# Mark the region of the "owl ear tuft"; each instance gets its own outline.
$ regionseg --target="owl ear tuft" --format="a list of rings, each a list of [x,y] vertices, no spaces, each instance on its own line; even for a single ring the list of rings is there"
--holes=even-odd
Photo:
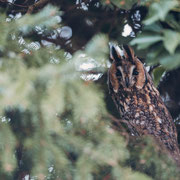
[[[109,43],[110,51],[110,61],[113,61],[118,62],[122,59],[123,53],[123,49],[122,51],[118,45],[115,45],[111,43]]]
[[[131,61],[135,60],[134,59],[134,55],[135,57],[133,49],[129,46],[127,45],[123,45],[123,49],[124,51],[125,57]]]

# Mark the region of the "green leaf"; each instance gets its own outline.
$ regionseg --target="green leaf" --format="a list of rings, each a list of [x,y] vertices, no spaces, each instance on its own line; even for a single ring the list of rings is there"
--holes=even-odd
[[[173,29],[180,31],[180,25],[178,19],[177,20],[175,15],[174,17],[174,15],[169,13],[166,18],[166,23]]]
[[[132,40],[130,44],[133,45],[139,44],[138,45],[138,49],[144,49],[157,42],[161,41],[163,38],[163,37],[159,35],[147,34],[143,33],[145,34],[143,34],[136,38]]]
[[[160,63],[166,68],[169,69],[169,70],[178,68],[180,65],[180,53],[177,53],[171,56],[167,56],[163,57],[160,59]]]
[[[157,87],[164,72],[165,72],[165,68],[161,66],[162,67],[158,67],[153,70],[153,78],[155,86]]]
[[[14,155],[13,156],[14,150],[14,148],[17,142],[16,143],[16,138],[15,138],[10,126],[9,125],[7,122],[8,122],[8,118],[7,120],[6,117],[4,117],[0,116],[0,140],[1,138],[0,145],[0,150],[1,156],[0,161],[1,167],[5,172],[9,173],[13,171],[16,167],[16,159]]]
[[[119,167],[114,167],[113,170],[113,175],[115,179],[122,180],[126,179],[127,180],[151,180],[151,178],[144,174],[134,171],[133,171],[129,168],[123,168],[123,169]]]
[[[180,33],[170,30],[165,30],[163,31],[164,35],[164,40],[163,40],[165,48],[166,48],[169,53],[173,54],[175,50],[178,45],[179,43],[180,45]]]
[[[162,30],[162,28],[161,24],[156,22],[156,23],[149,25],[148,25],[144,27],[144,31],[145,31],[149,32],[148,31],[154,32],[159,34]]]
[[[151,65],[155,65],[159,63],[161,57],[168,55],[170,54],[166,51],[164,49],[161,42],[159,42],[155,44],[148,49],[148,53],[146,57],[146,63],[151,66]]]
[[[148,25],[153,23],[158,20],[163,20],[161,21],[165,20],[165,18],[168,12],[177,5],[178,5],[178,2],[175,0],[164,0],[166,1],[155,2],[151,5],[149,10],[149,14],[147,18],[144,22],[145,25]]]
[[[63,13],[59,13],[56,7],[55,7],[48,5],[42,10],[38,13],[34,15],[29,15],[29,14],[24,16],[18,20],[17,19],[17,24],[21,30],[22,31],[25,33],[27,33],[32,30],[35,26],[44,27],[51,28],[59,23],[59,21],[56,15],[59,15]]]
[[[103,35],[104,34],[100,34],[93,37],[93,39],[87,44],[89,45],[87,45],[85,50],[88,55],[93,58],[97,60],[103,61],[101,60],[103,59],[107,59],[108,51],[109,50],[108,47],[108,40],[107,36]]]

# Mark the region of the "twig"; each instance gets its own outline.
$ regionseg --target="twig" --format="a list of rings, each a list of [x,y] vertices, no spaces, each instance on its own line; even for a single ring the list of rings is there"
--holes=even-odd
[[[126,140],[126,144],[128,144],[129,140],[129,133],[127,133],[126,129],[122,126],[121,122],[125,123],[126,125],[127,123],[127,121],[121,119],[117,119],[117,118],[110,114],[108,114],[109,118],[113,121],[111,122],[114,122],[118,125],[113,125],[112,123],[112,128],[117,131],[123,136],[127,138],[124,139]]]
[[[36,3],[32,5],[28,8],[27,14],[31,14],[35,8],[37,8],[41,7],[49,1],[51,0],[41,0]]]
[[[5,0],[0,0],[0,2],[5,3],[16,6],[26,8],[30,7],[28,6],[22,5],[9,2],[8,2]]]

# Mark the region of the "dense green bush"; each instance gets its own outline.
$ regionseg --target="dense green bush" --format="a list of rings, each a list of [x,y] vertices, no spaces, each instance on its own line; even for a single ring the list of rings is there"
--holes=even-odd
[[[157,145],[150,138],[138,139],[131,137],[121,128],[117,131],[112,125],[112,118],[109,114],[104,101],[104,90],[98,84],[91,81],[84,81],[81,74],[85,75],[89,72],[82,72],[81,65],[87,63],[92,59],[96,66],[95,71],[106,72],[108,65],[108,44],[109,40],[107,35],[99,34],[93,37],[83,50],[75,52],[71,57],[63,50],[53,44],[44,47],[38,43],[31,40],[28,35],[38,26],[48,33],[64,25],[59,23],[57,16],[61,15],[57,9],[48,5],[38,13],[31,15],[25,15],[19,19],[8,22],[5,15],[1,15],[0,24],[1,29],[0,44],[0,107],[1,122],[0,123],[0,140],[1,146],[0,150],[1,154],[0,159],[0,179],[23,179],[24,177],[34,179],[58,179],[67,180],[74,179],[78,180],[101,179],[132,179],[136,180],[157,179],[179,179],[179,173],[175,165],[165,154],[161,153]],[[177,40],[180,32],[179,25],[169,11],[176,11],[179,5],[174,1],[161,1],[156,1],[146,7],[150,8],[149,15],[145,21],[145,30],[135,39],[130,43],[133,45],[137,44],[139,48],[146,48],[150,49],[148,55],[148,63],[159,63],[163,65],[163,69],[167,70],[178,67],[180,63],[178,58],[179,41]],[[160,25],[160,21],[172,22],[173,30],[166,30]],[[107,2],[103,1],[104,6],[109,6]],[[118,5],[118,1],[113,1],[115,5]],[[161,10],[164,6],[169,8]],[[168,40],[174,37],[174,41]],[[146,31],[150,32],[147,36]],[[164,57],[159,55],[163,53]]]

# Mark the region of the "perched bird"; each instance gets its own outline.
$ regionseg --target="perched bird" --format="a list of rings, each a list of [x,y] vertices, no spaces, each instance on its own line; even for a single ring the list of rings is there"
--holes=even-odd
[[[133,49],[127,45],[120,46],[110,44],[110,56],[111,66],[108,73],[108,84],[110,93],[115,104],[119,112],[121,117],[127,124],[131,134],[138,136],[145,135],[149,135],[153,136],[158,143],[165,148],[170,155],[171,155],[178,165],[180,165],[180,152],[178,147],[177,138],[177,134],[175,126],[172,118],[170,114],[162,100],[160,95],[158,91],[154,85],[151,77],[145,68],[143,64],[134,53]]]

